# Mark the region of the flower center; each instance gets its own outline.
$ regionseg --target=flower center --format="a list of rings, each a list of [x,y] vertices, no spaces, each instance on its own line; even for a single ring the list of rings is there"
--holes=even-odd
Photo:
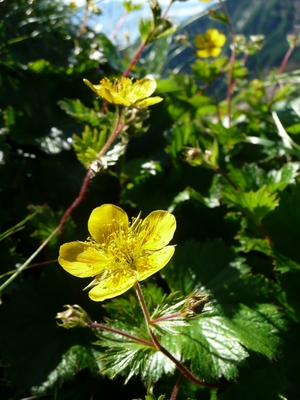
[[[120,225],[109,234],[106,239],[104,244],[101,245],[101,250],[105,252],[106,255],[110,260],[113,269],[128,268],[132,270],[136,270],[135,261],[140,258],[144,256],[144,252],[142,248],[142,244],[143,242],[142,237],[140,234],[141,220],[137,217],[129,228],[125,229]]]

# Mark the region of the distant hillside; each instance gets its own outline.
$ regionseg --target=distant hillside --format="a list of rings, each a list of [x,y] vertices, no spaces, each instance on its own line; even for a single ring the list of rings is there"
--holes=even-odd
[[[243,34],[248,37],[250,35],[261,34],[265,35],[265,43],[263,48],[258,55],[260,69],[264,70],[279,66],[288,48],[288,44],[286,40],[286,35],[291,33],[300,34],[300,0],[227,0],[226,5],[234,30],[236,34]],[[214,27],[228,35],[228,31],[226,25],[220,22],[210,19],[207,14],[196,19],[191,22],[187,21],[180,29],[178,33],[186,33],[192,42],[197,33],[203,33],[206,29]],[[178,65],[182,66],[181,72],[189,72],[189,64],[195,60],[195,56],[191,49],[185,49],[168,63],[166,69],[175,69]],[[297,48],[290,59],[287,70],[296,69],[300,68],[300,48]],[[257,68],[257,61],[255,56],[250,56],[247,62],[247,66],[252,71]],[[227,47],[224,51],[228,51],[229,38],[228,36]]]

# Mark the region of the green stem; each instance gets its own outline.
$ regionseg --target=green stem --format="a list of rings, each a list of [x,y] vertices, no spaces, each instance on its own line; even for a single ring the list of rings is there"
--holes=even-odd
[[[50,241],[60,229],[60,225],[58,225],[36,251],[24,262],[21,267],[17,269],[17,271],[4,282],[0,287],[0,292],[6,288],[16,277],[20,275],[21,271],[22,273],[30,263]]]
[[[57,259],[53,259],[55,260],[51,260],[35,263],[36,264],[31,264],[27,266],[27,269],[32,268],[39,266],[45,265],[58,262],[57,261]],[[8,271],[5,273],[0,275],[0,279],[4,278],[3,277],[11,275],[15,273],[16,272],[15,269],[14,270]]]

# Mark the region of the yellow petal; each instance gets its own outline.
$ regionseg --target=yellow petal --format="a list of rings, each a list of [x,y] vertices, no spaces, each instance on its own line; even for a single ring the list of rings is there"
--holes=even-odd
[[[211,49],[211,57],[218,57],[221,52],[222,49],[218,47],[214,47],[216,48]]]
[[[158,103],[162,101],[164,99],[156,95],[156,97],[152,97],[142,100],[137,101],[134,105],[137,107],[147,107]]]
[[[97,89],[97,88],[101,87],[98,85],[94,85],[89,81],[87,79],[83,79],[84,83],[93,91],[98,95],[99,95]]]
[[[72,242],[64,244],[60,247],[60,249],[58,261],[63,268],[69,273],[75,276],[84,278],[94,276],[100,273],[104,269],[108,268],[108,260],[102,252],[98,249],[92,243],[86,242],[81,242]]]
[[[135,101],[144,99],[152,95],[156,88],[156,81],[151,79],[145,78],[142,79],[137,81],[132,85],[131,91],[132,95],[135,99]]]
[[[119,271],[112,273],[108,273],[106,278],[99,282],[99,284],[89,291],[89,297],[94,301],[101,301],[118,296],[122,294],[131,288],[137,281],[137,277],[136,272],[130,269],[126,269],[126,271],[120,269]]]
[[[113,95],[111,94],[110,90],[105,87],[101,86],[99,86],[98,92],[98,96],[102,98],[108,102],[111,103],[115,102],[114,101]]]
[[[176,227],[176,220],[174,216],[168,212],[159,210],[151,213],[142,221],[140,235],[142,242],[142,247],[144,250],[148,250],[152,251],[159,250],[168,244],[173,237]]]
[[[141,258],[135,262],[135,266],[137,270],[138,276],[139,281],[143,280],[152,275],[164,267],[169,261],[173,255],[175,250],[175,246],[168,246],[159,251],[155,252],[146,258]]]
[[[92,237],[99,243],[104,243],[107,237],[113,232],[120,231],[120,230],[127,231],[129,224],[128,216],[125,211],[118,207],[110,204],[105,204],[93,210],[89,218],[88,223],[88,229]]]
[[[206,44],[206,40],[204,36],[205,35],[200,34],[197,34],[194,39],[194,43],[197,48],[203,48]]]
[[[221,33],[216,29],[208,29],[206,33],[206,34],[211,42],[214,43],[215,47],[221,47],[225,44],[226,40],[226,36],[222,33]]]

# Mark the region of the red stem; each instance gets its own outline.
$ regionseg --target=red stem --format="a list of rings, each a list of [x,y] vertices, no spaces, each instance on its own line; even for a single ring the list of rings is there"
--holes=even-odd
[[[127,77],[131,71],[131,70],[134,65],[138,60],[142,52],[148,43],[151,37],[155,31],[156,27],[153,27],[150,32],[147,39],[145,41],[141,43],[136,53],[133,57],[124,73],[123,72],[123,77]],[[170,8],[173,2],[173,0],[171,0],[165,10],[161,18],[164,19],[169,11]]]
[[[140,338],[129,334],[125,332],[115,329],[103,324],[94,322],[90,322],[89,325],[91,328],[95,328],[105,330],[110,332],[115,333],[130,339],[137,342],[141,343],[149,347],[155,348],[154,344],[151,342]]]
[[[63,225],[64,225],[67,219],[74,210],[81,202],[83,199],[88,187],[90,181],[92,176],[93,176],[93,171],[89,170],[86,175],[84,179],[83,183],[78,196],[71,205],[66,211],[60,221],[59,226],[60,231],[62,232]]]
[[[177,395],[179,390],[180,385],[184,376],[182,373],[179,376],[179,377],[174,387],[171,395],[170,400],[176,400]]]
[[[127,11],[126,13],[124,13],[115,29],[111,35],[110,34],[110,39],[111,41],[115,39],[116,36],[124,24],[129,14]]]
[[[194,383],[202,386],[214,388],[219,388],[219,385],[215,384],[208,383],[203,380],[198,379],[188,371],[186,367],[178,360],[166,349],[163,346],[159,341],[153,331],[150,329],[151,319],[143,294],[140,287],[138,281],[134,286],[144,315],[149,334],[154,345],[156,349],[160,351],[172,361],[184,375]]]
[[[284,57],[283,61],[282,62],[279,69],[278,74],[282,74],[284,71],[286,67],[288,61],[296,46],[294,45],[295,46],[290,46]]]

